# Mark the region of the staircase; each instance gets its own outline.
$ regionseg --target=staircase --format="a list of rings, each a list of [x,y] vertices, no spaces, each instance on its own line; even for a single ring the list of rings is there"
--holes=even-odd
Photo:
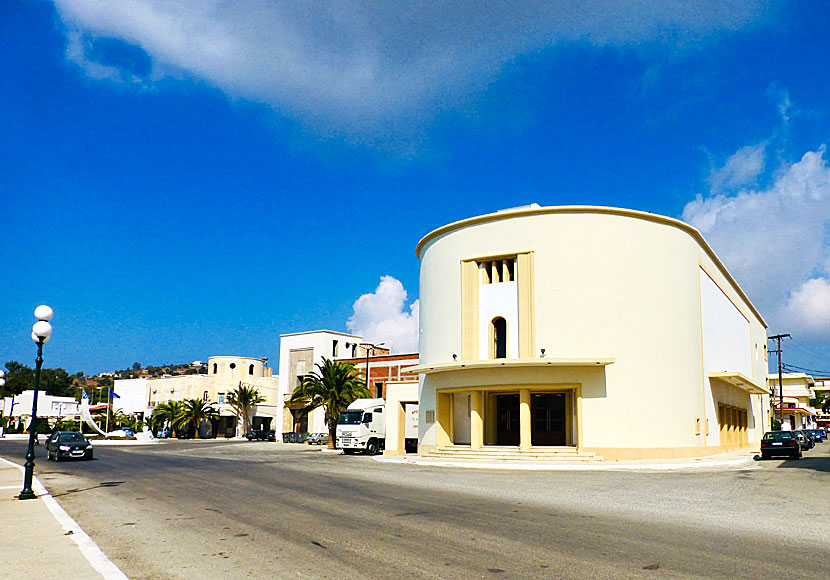
[[[497,446],[487,445],[477,450],[472,449],[469,445],[457,445],[453,444],[430,451],[428,457],[453,460],[470,460],[495,462],[516,461],[547,462],[575,462],[579,463],[602,462],[603,458],[593,453],[587,452],[579,453],[576,447],[563,446],[559,447],[532,447],[529,451],[521,450],[516,446]]]

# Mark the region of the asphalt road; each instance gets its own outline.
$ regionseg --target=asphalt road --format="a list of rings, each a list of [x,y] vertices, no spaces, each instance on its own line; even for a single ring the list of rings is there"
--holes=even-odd
[[[821,578],[830,574],[830,442],[820,445],[799,461],[774,460],[733,467],[662,472],[600,471],[517,472],[442,468],[378,463],[366,457],[323,454],[304,446],[257,442],[169,442],[150,447],[97,447],[95,462],[54,463],[46,461],[41,445],[35,474],[117,565],[133,580],[271,578],[425,578],[448,579],[487,578],[724,578]],[[25,442],[0,440],[0,455],[22,464]]]

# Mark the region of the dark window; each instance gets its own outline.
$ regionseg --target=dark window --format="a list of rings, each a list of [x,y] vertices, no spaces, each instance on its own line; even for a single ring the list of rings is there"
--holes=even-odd
[[[376,382],[374,383],[375,391],[375,398],[382,398],[383,390],[383,383],[381,382]]]
[[[337,340],[333,340],[332,345],[332,357],[337,357],[338,355],[338,342]]]
[[[254,373],[254,366],[252,363],[249,367],[249,375],[253,375]]]
[[[493,358],[507,358],[507,323],[505,319],[501,317],[493,318],[492,324],[493,328]]]
[[[208,391],[204,391],[203,395],[203,399],[204,401],[208,401],[208,397],[209,395]]]
[[[234,363],[230,363],[229,365],[230,369],[234,369],[236,368],[236,364]]]
[[[218,370],[218,365],[219,364],[215,363],[213,365],[213,374],[217,374]]]

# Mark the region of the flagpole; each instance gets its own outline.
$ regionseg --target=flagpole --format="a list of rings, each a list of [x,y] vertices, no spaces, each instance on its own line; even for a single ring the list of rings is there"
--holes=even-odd
[[[110,407],[111,409],[110,402],[110,397],[112,390],[108,388],[108,400],[106,412],[106,432],[109,433],[109,423]]]

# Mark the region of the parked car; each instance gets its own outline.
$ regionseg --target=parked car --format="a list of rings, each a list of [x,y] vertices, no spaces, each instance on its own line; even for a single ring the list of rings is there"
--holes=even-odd
[[[799,441],[797,432],[791,431],[774,431],[765,433],[761,441],[761,453],[762,459],[768,459],[774,456],[788,456],[794,459],[800,459],[802,456],[802,447]]]
[[[802,450],[810,450],[814,444],[809,436],[800,430],[794,430],[793,432],[798,439],[800,445]]]
[[[107,433],[108,436],[119,437],[134,437],[135,435],[134,430],[124,427],[126,428],[121,428]]]
[[[308,435],[307,441],[309,445],[327,445],[329,442],[329,433],[312,433]]]
[[[73,431],[56,431],[51,434],[46,443],[47,458],[59,461],[63,459],[73,458],[93,460],[93,449],[91,443],[82,433]]]
[[[276,441],[275,430],[270,430],[252,429],[247,432],[245,436],[249,441],[259,440],[262,441]]]
[[[810,432],[813,436],[816,442],[823,442],[826,436],[826,434],[824,430],[820,429],[814,429],[810,430]]]
[[[172,429],[170,428],[162,428],[157,432],[156,437],[161,439],[168,438],[172,437]]]

